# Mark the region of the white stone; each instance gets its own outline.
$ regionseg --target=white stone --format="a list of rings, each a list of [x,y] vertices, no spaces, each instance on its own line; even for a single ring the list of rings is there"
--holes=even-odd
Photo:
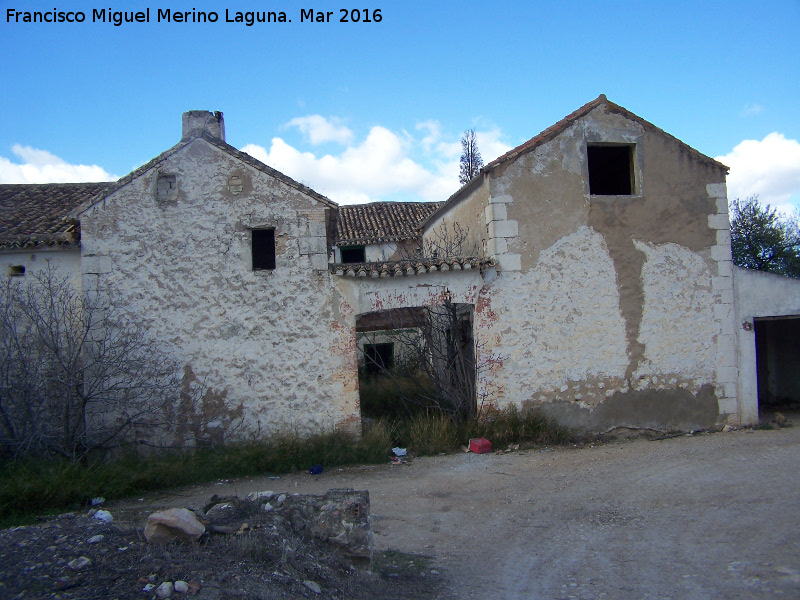
[[[93,518],[100,520],[106,523],[110,523],[113,521],[113,517],[109,511],[103,510],[98,510],[93,516]]]
[[[489,197],[489,203],[494,204],[504,203],[503,204],[513,203],[513,198],[509,195],[502,195],[495,197]]]
[[[733,273],[733,264],[732,260],[719,260],[717,264],[718,264],[718,273],[720,276],[731,277]]]
[[[491,256],[495,256],[499,254],[503,254],[508,252],[508,246],[506,238],[490,238],[487,243],[487,255]]]
[[[727,214],[712,214],[708,216],[708,224],[711,229],[721,230],[724,229],[730,229],[730,223]]]
[[[714,260],[719,261],[731,261],[731,248],[729,244],[727,245],[716,245],[711,248],[711,255]]]
[[[178,593],[188,593],[189,589],[189,586],[187,582],[182,580],[174,581],[174,591]]]
[[[706,186],[707,192],[709,197],[714,198],[727,198],[727,188],[725,183],[714,183],[712,184],[707,184]]]
[[[716,198],[716,206],[718,214],[728,214],[729,210],[727,197]]]
[[[167,599],[172,597],[174,590],[174,586],[172,582],[167,581],[160,584],[156,590],[156,594],[159,598],[163,599]]]
[[[488,230],[489,238],[503,237],[508,238],[516,237],[518,234],[518,226],[517,221],[507,220],[505,221],[493,221],[489,223]]]
[[[722,398],[718,400],[719,410],[720,414],[736,414],[738,411],[738,404],[736,398]]]
[[[485,209],[485,220],[487,224],[493,221],[502,221],[507,219],[507,211],[505,203],[490,203]]]
[[[193,542],[198,540],[205,531],[204,525],[198,521],[194,513],[184,508],[156,512],[149,515],[144,532],[145,537],[149,543],[158,544],[168,543],[176,539],[180,539]]]
[[[500,271],[508,272],[519,271],[521,270],[521,256],[518,254],[501,254],[496,256],[497,265]]]
[[[81,570],[91,565],[92,563],[91,559],[82,556],[67,563],[67,566],[71,569],[76,571]]]

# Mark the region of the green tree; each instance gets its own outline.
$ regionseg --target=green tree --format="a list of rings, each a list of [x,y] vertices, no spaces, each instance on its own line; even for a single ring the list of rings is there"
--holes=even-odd
[[[755,195],[744,200],[735,199],[730,205],[731,231],[731,243],[733,260],[736,265],[745,268],[765,271],[792,277],[800,278],[800,222],[797,213],[791,217],[782,216],[777,210],[769,205],[761,205]]]

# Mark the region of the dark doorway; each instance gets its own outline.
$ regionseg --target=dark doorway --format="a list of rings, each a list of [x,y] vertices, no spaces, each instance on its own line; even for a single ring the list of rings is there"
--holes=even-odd
[[[364,358],[365,370],[367,374],[375,374],[394,367],[394,343],[378,343],[374,344],[364,344]]]
[[[762,418],[767,414],[774,412],[800,411],[800,316],[759,318],[754,319],[754,326],[756,337],[756,351],[759,411]]]

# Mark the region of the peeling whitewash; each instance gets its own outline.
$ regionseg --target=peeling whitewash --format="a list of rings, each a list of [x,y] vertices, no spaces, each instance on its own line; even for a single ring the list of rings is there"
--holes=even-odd
[[[93,257],[108,264],[101,276],[84,275],[86,286],[108,294],[115,303],[141,322],[152,337],[162,342],[167,355],[177,356],[212,395],[227,402],[229,419],[223,421],[234,426],[242,415],[241,429],[234,434],[239,438],[282,430],[315,431],[348,421],[357,425],[359,415],[355,382],[347,374],[355,368],[354,333],[338,323],[348,321],[346,307],[335,304],[327,270],[314,269],[315,257],[321,255],[326,268],[325,207],[317,201],[234,158],[200,138],[111,194],[105,201],[83,216],[83,253],[88,263]],[[274,226],[277,250],[275,271],[251,270],[251,229]],[[180,193],[174,202],[158,202],[153,192],[159,172],[176,173]],[[244,183],[242,193],[229,192],[229,179],[234,175]]]
[[[223,429],[242,417],[242,429],[223,434],[243,438],[288,429],[311,431],[339,426],[359,431],[357,316],[391,309],[429,306],[446,300],[474,307],[478,402],[541,406],[567,424],[598,429],[621,426],[694,429],[753,417],[737,407],[737,371],[733,287],[724,167],[601,97],[530,143],[493,163],[445,204],[424,227],[423,236],[433,236],[437,227],[456,222],[469,230],[468,245],[495,267],[387,277],[348,277],[329,273],[330,245],[328,211],[333,206],[202,137],[158,159],[82,216],[83,287],[109,296],[186,366],[187,385],[208,385],[210,404],[226,402],[229,418],[216,424]],[[630,146],[632,193],[621,196],[591,195],[586,148],[593,143]],[[275,227],[277,269],[270,271],[251,270],[251,229]],[[159,174],[175,177],[175,187],[158,187]],[[207,435],[185,424],[181,436]],[[391,258],[384,252],[367,254],[371,261]]]

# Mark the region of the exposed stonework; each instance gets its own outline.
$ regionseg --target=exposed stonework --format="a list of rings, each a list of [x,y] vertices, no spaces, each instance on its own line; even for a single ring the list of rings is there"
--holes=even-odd
[[[225,144],[222,114],[195,110],[184,116],[182,140],[174,147],[109,187],[68,217],[81,220],[80,270],[84,291],[109,298],[145,327],[166,353],[182,361],[186,393],[204,388],[198,413],[174,430],[176,443],[219,442],[284,430],[311,431],[341,426],[359,432],[357,323],[378,312],[453,302],[473,313],[478,398],[501,406],[536,404],[570,424],[596,429],[614,427],[695,428],[728,422],[751,422],[758,413],[751,399],[742,400],[740,365],[751,356],[738,347],[725,180],[727,168],[602,96],[483,168],[481,173],[441,205],[338,207],[328,199]],[[403,261],[411,243],[428,243],[454,229],[464,234],[459,249]],[[253,259],[253,230],[263,230],[258,239],[274,240],[274,256]],[[592,182],[609,170],[621,175],[624,185],[609,191]],[[364,260],[341,265],[343,246],[364,245]],[[612,162],[589,164],[600,154]],[[6,260],[23,260],[6,252]]]

